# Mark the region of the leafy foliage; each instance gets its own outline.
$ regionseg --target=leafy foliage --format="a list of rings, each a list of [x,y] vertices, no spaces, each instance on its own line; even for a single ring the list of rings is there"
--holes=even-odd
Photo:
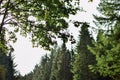
[[[20,31],[20,34],[24,36],[30,35],[33,46],[38,46],[40,45],[46,49],[49,49],[50,47],[50,45],[52,45],[56,43],[56,42],[52,39],[57,37],[59,32],[64,29],[68,28],[68,23],[66,22],[66,18],[70,18],[69,17],[70,14],[75,15],[79,9],[79,0],[56,0],[46,0],[48,1],[40,0],[41,1],[35,0],[19,0],[13,1],[15,0],[9,1],[11,0],[6,1],[2,0],[4,1],[1,1],[1,14],[0,16],[4,16],[0,25],[0,33],[2,32],[5,27],[5,31],[9,31],[7,32],[13,34],[16,32]],[[15,42],[16,38],[14,34],[11,38],[10,36],[9,39]],[[6,26],[8,23],[10,28],[11,25],[13,28],[13,30],[11,32]],[[4,41],[6,41],[5,39]]]

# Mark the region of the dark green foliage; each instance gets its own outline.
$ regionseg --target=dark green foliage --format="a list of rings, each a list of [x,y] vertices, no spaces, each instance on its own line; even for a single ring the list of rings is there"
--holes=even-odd
[[[15,80],[15,76],[16,72],[15,67],[16,67],[14,63],[13,64],[13,59],[11,55],[12,54],[7,55],[2,53],[0,55],[0,65],[2,65],[5,70],[4,74],[5,72],[5,79],[8,80]]]
[[[28,75],[22,76],[19,74],[16,78],[15,80],[33,80],[32,77],[33,77],[33,73],[31,71],[30,73],[26,74]]]
[[[58,75],[58,64],[59,62],[60,50],[61,52],[60,48],[58,48],[57,44],[54,49],[53,49],[51,53],[52,57],[51,56],[52,60],[52,65],[51,70],[50,79],[48,80],[54,80],[52,79],[58,80],[57,73]]]
[[[71,60],[71,54],[66,48],[66,46],[64,42],[63,44],[58,55],[59,55],[58,58],[57,65],[58,69],[56,70],[57,72],[56,77],[58,78],[55,80],[73,80],[72,74],[70,70],[71,70],[71,64],[70,66]]]
[[[79,42],[77,44],[77,49],[76,47],[77,53],[76,55],[75,53],[75,59],[73,63],[72,62],[73,67],[72,71],[74,75],[73,77],[75,78],[72,80],[96,80],[97,79],[97,75],[96,75],[90,71],[88,66],[92,64],[95,64],[96,63],[95,58],[95,56],[91,53],[90,52],[87,47],[89,45],[93,46],[92,45],[92,40],[93,40],[90,36],[88,29],[89,25],[87,23],[83,23],[82,27],[81,28],[79,39]]]
[[[42,57],[40,65],[36,66],[33,72],[33,74],[34,74],[32,79],[35,80],[49,80],[51,71],[51,66],[50,57],[49,59],[48,55],[46,55]]]

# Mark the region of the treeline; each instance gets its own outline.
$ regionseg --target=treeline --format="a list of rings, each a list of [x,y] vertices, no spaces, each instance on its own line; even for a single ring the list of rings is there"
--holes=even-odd
[[[88,29],[89,25],[86,23],[84,23],[81,28],[79,39],[79,40],[75,49],[68,50],[64,41],[63,39],[63,43],[61,47],[60,47],[56,45],[52,51],[51,51],[50,55],[46,54],[46,55],[42,57],[40,64],[36,65],[33,71],[27,75],[24,75],[26,76],[20,78],[19,80],[113,80],[108,77],[104,77],[97,73],[98,74],[91,72],[88,66],[91,65],[95,65],[96,63],[95,55],[94,55],[87,49],[88,45],[91,46],[95,46],[92,43],[93,38],[91,37],[90,36]]]
[[[96,25],[97,28],[94,28],[98,35],[97,36],[95,41],[92,37],[91,38],[88,29],[89,25],[86,23],[84,23],[82,24],[80,33],[79,40],[75,49],[72,49],[71,51],[66,48],[65,42],[63,39],[63,43],[61,47],[55,46],[56,47],[52,50],[50,55],[44,55],[39,65],[37,65],[33,71],[28,75],[27,75],[21,79],[18,80],[28,80],[29,77],[30,79],[31,80],[119,80],[120,78],[120,34],[120,1],[118,0],[101,0],[99,6],[97,7],[98,11],[102,14],[100,16],[94,15],[95,21],[94,21]],[[79,26],[79,21],[78,23],[73,23],[76,25],[74,26]]]

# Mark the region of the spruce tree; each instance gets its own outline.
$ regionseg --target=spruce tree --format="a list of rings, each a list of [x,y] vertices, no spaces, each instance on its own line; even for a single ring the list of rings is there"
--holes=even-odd
[[[96,80],[96,75],[90,71],[88,66],[92,64],[95,64],[96,60],[95,62],[95,56],[91,53],[90,52],[87,47],[88,45],[92,45],[92,40],[93,40],[90,36],[88,29],[89,25],[87,23],[83,23],[82,27],[81,28],[79,39],[79,42],[77,44],[77,49],[76,47],[77,54],[75,54],[75,59],[73,63],[72,62],[73,67],[72,71],[74,75],[73,77],[75,78],[72,80]]]
[[[50,80],[73,80],[72,76],[73,76],[70,70],[71,70],[71,63],[70,65],[71,61],[71,54],[69,50],[67,50],[65,42],[66,41],[66,38],[64,38],[65,40],[63,40],[63,43],[61,47],[56,46],[53,51],[52,54],[53,54],[52,67],[51,72],[51,76]]]
[[[34,71],[33,80],[49,80],[51,71],[51,67],[50,60],[49,56],[47,54],[42,57],[40,65],[36,66],[36,67]]]
[[[71,70],[70,62],[71,62],[70,52],[66,49],[66,46],[64,42],[61,48],[61,50],[59,56],[58,69],[58,74],[57,74],[59,79],[57,80],[72,80],[72,74],[70,70]]]
[[[95,22],[101,29],[100,31],[99,29],[98,37],[96,42],[94,42],[95,47],[89,47],[89,48],[91,51],[96,57],[97,62],[96,66],[92,66],[89,68],[91,68],[93,72],[98,72],[102,75],[104,76],[108,76],[116,80],[119,80],[120,78],[120,58],[119,60],[120,54],[119,56],[120,50],[120,30],[119,32],[120,28],[120,0],[101,0],[101,1],[99,5],[98,9],[102,15],[100,16],[95,16],[96,22]]]
[[[60,47],[59,47],[56,45],[52,51],[51,55],[53,56],[52,59],[53,57],[52,61],[52,65],[51,70],[50,80],[58,80],[57,74],[58,72],[57,73],[58,68],[58,64],[60,51]]]

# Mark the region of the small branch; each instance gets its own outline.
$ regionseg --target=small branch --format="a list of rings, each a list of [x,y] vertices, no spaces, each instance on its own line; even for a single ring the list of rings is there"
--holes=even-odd
[[[7,5],[5,9],[6,9],[5,12],[5,13],[2,20],[0,27],[0,36],[2,32],[2,28],[4,25],[4,21],[5,19],[7,14],[10,1],[11,0],[8,0]],[[1,40],[1,36],[0,38]]]
[[[15,20],[15,18],[9,18],[11,19],[7,19],[7,20],[3,22],[6,23],[9,21]]]

